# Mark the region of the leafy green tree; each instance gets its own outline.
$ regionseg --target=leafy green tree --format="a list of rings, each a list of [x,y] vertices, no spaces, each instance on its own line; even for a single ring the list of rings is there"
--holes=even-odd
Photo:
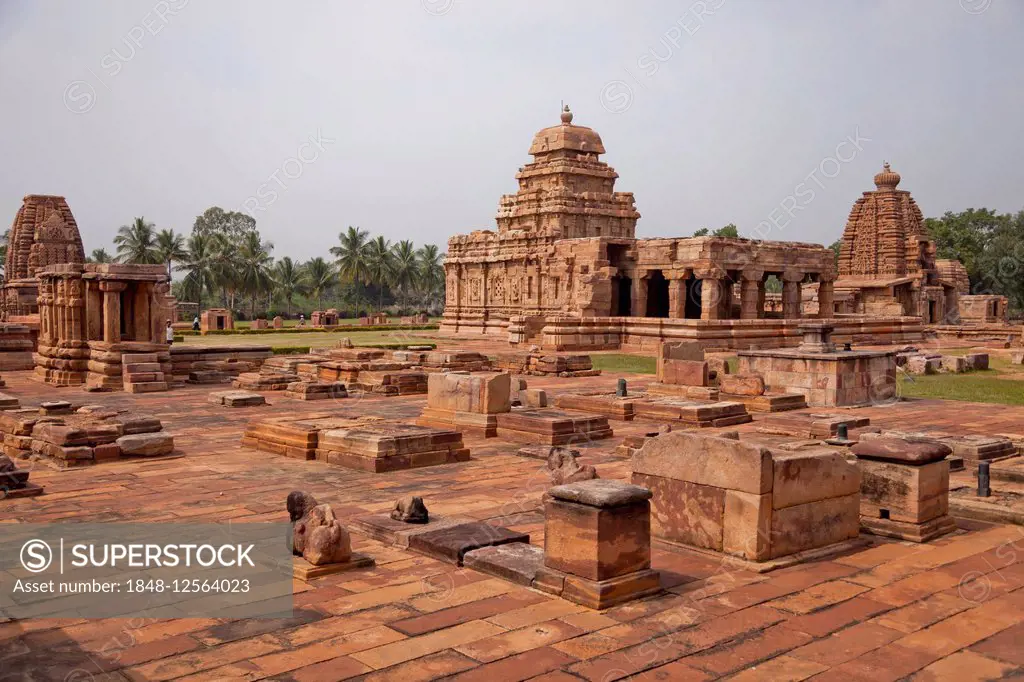
[[[926,228],[936,242],[938,258],[959,260],[965,267],[972,282],[976,282],[980,278],[979,267],[979,259],[991,239],[998,233],[1010,225],[1011,215],[997,215],[993,210],[970,208],[959,213],[947,212],[940,218],[930,218],[925,221]]]
[[[93,250],[87,258],[87,262],[96,263],[109,263],[113,262],[113,257],[103,248],[99,248]]]
[[[384,288],[393,282],[395,264],[390,242],[380,235],[366,244],[366,267],[369,281],[378,288],[378,311],[383,309]]]
[[[695,231],[692,236],[695,237],[701,237],[708,236],[710,232],[708,228],[704,227]]]
[[[841,248],[842,241],[843,240],[839,239],[830,244],[828,248],[833,251],[834,256],[834,260],[837,270],[838,268],[839,256]]]
[[[186,290],[190,292],[197,302],[199,311],[202,312],[203,293],[207,292],[212,295],[217,284],[221,252],[224,242],[220,236],[201,233],[195,233],[188,238],[187,247],[188,254],[183,263],[183,268],[186,272],[185,283]]]
[[[339,234],[339,245],[331,248],[330,252],[336,259],[338,275],[343,283],[353,284],[370,282],[367,258],[367,247],[368,233],[362,229],[349,226],[346,231]]]
[[[117,249],[117,260],[122,263],[141,264],[157,264],[162,262],[157,251],[155,229],[153,224],[145,221],[144,217],[136,217],[131,225],[127,225],[120,227],[113,241]]]
[[[739,238],[738,227],[734,224],[731,223],[714,231],[712,235],[718,237]]]
[[[237,283],[239,289],[250,297],[250,318],[255,316],[257,299],[273,289],[274,281],[272,274],[273,259],[270,253],[274,247],[271,243],[262,241],[258,231],[253,230],[245,233],[237,247],[238,258]]]
[[[395,245],[392,251],[392,283],[404,297],[408,297],[416,286],[418,282],[418,267],[416,250],[412,242],[408,240],[402,240]]]
[[[305,271],[292,260],[288,255],[277,261],[274,268],[273,278],[277,293],[286,301],[286,314],[291,315],[292,307],[295,296],[304,294],[307,290],[306,285],[307,280]]]
[[[225,238],[231,243],[241,239],[245,233],[250,232],[256,229],[256,220],[251,216],[244,213],[232,211],[227,211],[215,206],[207,209],[202,215],[196,217],[193,226],[193,233],[198,233],[206,235],[219,235]]]
[[[429,307],[444,301],[445,276],[443,264],[445,254],[441,253],[436,245],[428,244],[420,248],[417,252],[417,264],[419,288],[423,293]]]
[[[188,256],[184,236],[176,233],[173,229],[165,229],[157,233],[155,241],[155,248],[160,261],[166,265],[168,277],[171,278],[174,262],[183,262]]]
[[[320,257],[315,257],[303,265],[303,272],[306,285],[309,292],[317,301],[317,309],[322,311],[322,296],[329,292],[336,283],[337,274],[333,265]]]

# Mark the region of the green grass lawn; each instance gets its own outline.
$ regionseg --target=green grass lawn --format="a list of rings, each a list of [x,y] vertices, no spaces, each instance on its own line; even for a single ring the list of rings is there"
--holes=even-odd
[[[610,372],[617,372],[647,374],[656,374],[656,358],[624,354],[594,354],[592,358],[594,368]]]
[[[999,372],[993,369],[957,375],[953,374],[944,374],[908,377],[900,374],[898,381],[900,395],[906,397],[931,398],[960,401],[1014,405],[1024,405],[1024,381],[999,378]]]

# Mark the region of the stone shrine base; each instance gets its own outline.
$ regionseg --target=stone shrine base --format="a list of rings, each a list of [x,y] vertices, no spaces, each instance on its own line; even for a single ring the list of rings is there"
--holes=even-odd
[[[612,437],[613,433],[606,417],[576,412],[568,412],[547,408],[538,409],[515,409],[511,412],[497,415],[498,437],[517,442],[534,444],[555,445],[577,444]]]

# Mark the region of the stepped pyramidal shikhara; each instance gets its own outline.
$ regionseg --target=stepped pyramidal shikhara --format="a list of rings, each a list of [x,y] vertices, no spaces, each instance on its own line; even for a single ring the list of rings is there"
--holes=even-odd
[[[845,313],[879,316],[919,316],[925,324],[939,325],[966,322],[998,323],[1006,320],[1008,302],[1005,297],[990,295],[969,295],[968,273],[960,261],[937,259],[937,244],[928,232],[922,212],[909,191],[898,189],[902,176],[885,163],[881,172],[874,176],[875,191],[865,191],[853,206],[842,237],[838,262],[839,277],[835,285],[838,310]]]

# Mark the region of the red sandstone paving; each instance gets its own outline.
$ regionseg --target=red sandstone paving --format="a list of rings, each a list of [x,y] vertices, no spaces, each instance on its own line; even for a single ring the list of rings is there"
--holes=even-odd
[[[75,670],[91,672],[97,680],[233,679],[330,680],[532,679],[553,682],[584,679],[702,680],[731,675],[740,680],[826,679],[863,680],[964,678],[1021,673],[1024,629],[1024,534],[1019,527],[961,522],[962,531],[923,546],[874,539],[871,546],[832,559],[761,574],[738,570],[706,555],[655,547],[652,560],[670,591],[599,613],[486,576],[353,535],[354,547],[378,560],[375,567],[296,584],[294,617],[268,621],[215,618],[149,622],[125,635],[128,621],[65,619],[0,622],[0,679],[63,679]],[[100,521],[286,521],[283,499],[293,489],[307,489],[344,517],[386,511],[402,495],[422,495],[433,513],[464,515],[530,532],[532,543],[544,543],[540,496],[547,487],[543,462],[514,456],[519,444],[466,437],[474,456],[471,462],[379,475],[279,457],[241,447],[238,440],[248,419],[281,414],[370,414],[408,422],[422,409],[423,397],[352,399],[306,404],[266,392],[271,407],[228,409],[204,402],[212,387],[185,387],[168,394],[90,394],[74,389],[51,390],[14,371],[5,375],[9,391],[28,406],[57,396],[82,404],[100,404],[154,414],[174,436],[184,458],[110,463],[61,473],[36,464],[31,480],[47,486],[44,497],[0,502],[0,523]],[[986,433],[1017,433],[1024,408],[914,400],[891,407],[863,409],[878,426]],[[612,422],[617,437],[582,447],[583,459],[607,478],[627,479],[629,463],[613,454],[622,436],[650,431],[652,424]],[[576,388],[613,390],[620,375],[636,390],[652,377],[610,374],[595,379],[528,379],[529,384],[555,393]],[[740,430],[755,430],[760,416]]]

